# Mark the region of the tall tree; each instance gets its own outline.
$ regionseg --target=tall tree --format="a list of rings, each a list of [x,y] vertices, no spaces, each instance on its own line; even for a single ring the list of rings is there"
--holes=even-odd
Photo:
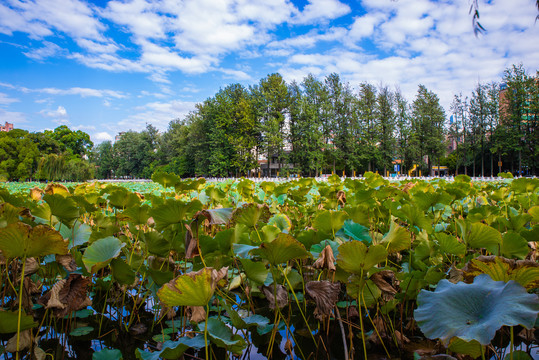
[[[427,169],[430,175],[432,168],[432,163],[434,159],[438,160],[444,151],[444,130],[443,125],[445,121],[445,113],[439,102],[438,96],[434,93],[430,91],[424,86],[420,84],[416,98],[412,105],[412,126],[419,152],[417,159],[418,163],[422,164],[425,155],[427,158]]]
[[[379,138],[378,149],[380,167],[384,169],[384,176],[387,176],[387,169],[391,168],[393,160],[395,156],[395,148],[396,140],[394,135],[396,130],[395,115],[393,108],[394,99],[393,95],[387,86],[381,86],[378,91],[376,105],[378,121],[379,135],[378,140]]]

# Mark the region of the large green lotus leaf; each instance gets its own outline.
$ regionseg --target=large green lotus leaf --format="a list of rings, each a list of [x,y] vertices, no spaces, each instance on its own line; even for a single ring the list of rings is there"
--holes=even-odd
[[[509,353],[505,356],[504,360],[534,360],[527,352],[520,350],[516,351],[513,351],[513,353]]]
[[[476,277],[471,285],[461,282],[454,284],[447,280],[442,280],[438,283],[435,293],[423,290],[418,295],[418,307],[414,313],[415,319],[425,336],[430,339],[438,338],[447,346],[454,336],[466,341],[476,340],[483,345],[489,345],[497,330],[503,326],[510,326],[521,325],[529,329],[533,327],[539,311],[539,300],[537,295],[527,293],[525,288],[513,281],[505,282],[492,280],[488,275],[483,274]]]
[[[163,186],[165,189],[169,187],[174,187],[180,180],[180,179],[177,175],[168,173],[166,172],[156,172],[152,175],[151,180]]]
[[[132,206],[117,214],[117,219],[124,221],[128,221],[136,225],[146,225],[150,215],[149,214],[150,207],[146,204],[140,205],[136,204]]]
[[[430,220],[425,217],[425,213],[420,209],[416,206],[409,204],[404,204],[395,213],[396,216],[410,225],[411,229],[415,227],[426,230],[429,233],[431,233],[433,228]]]
[[[404,228],[392,221],[390,226],[390,230],[386,233],[382,239],[381,244],[385,246],[389,254],[390,253],[394,253],[411,248],[411,237],[409,232]]]
[[[497,249],[502,239],[501,233],[497,230],[483,223],[471,223],[457,220],[457,222],[462,238],[469,247],[477,249],[485,248],[488,249],[496,249],[495,254],[497,254]]]
[[[161,345],[162,350],[158,351],[150,352],[144,351],[140,349],[136,349],[135,354],[137,359],[148,360],[173,359],[180,359],[185,351],[190,348],[200,349],[205,346],[204,335],[199,335],[192,338],[186,336],[182,337],[176,341],[167,340]]]
[[[251,203],[245,204],[241,207],[235,209],[232,215],[231,222],[233,224],[242,224],[250,228],[257,226],[260,222],[266,224],[271,216],[271,213],[267,205],[262,205]]]
[[[117,349],[109,349],[105,348],[92,354],[92,360],[119,360],[123,358],[121,351]]]
[[[358,224],[351,220],[347,219],[342,227],[336,234],[336,236],[343,238],[347,240],[351,238],[351,239],[361,241],[368,245],[372,243],[372,239],[369,233],[369,229],[362,225]]]
[[[537,241],[538,238],[539,240],[539,224],[535,224],[531,229],[523,229],[520,233],[521,236],[525,238],[528,242],[533,242]]]
[[[68,251],[68,244],[59,232],[54,229],[44,225],[39,225],[33,228],[25,223],[17,222],[0,229],[0,249],[5,257],[9,258],[20,257],[36,257],[51,254],[65,255]]]
[[[157,231],[161,231],[170,225],[178,224],[190,217],[202,208],[202,204],[197,199],[187,204],[181,201],[173,199],[167,199],[164,204],[156,206],[150,210],[150,214],[153,218],[155,222]]]
[[[452,196],[447,193],[443,192],[434,192],[431,187],[431,191],[418,191],[413,193],[413,201],[419,206],[421,210],[426,211],[431,210],[433,206],[439,203],[444,204],[448,204],[452,201]],[[416,189],[415,186],[412,191]]]
[[[468,342],[456,337],[451,340],[448,348],[452,351],[460,354],[472,356],[474,359],[482,355],[482,345],[478,341],[474,340]]]
[[[166,240],[162,234],[156,231],[149,231],[145,233],[142,233],[140,238],[146,245],[148,252],[155,255],[163,257],[167,256],[167,255],[172,247],[171,243],[167,240]]]
[[[502,242],[500,248],[500,252],[503,257],[510,258],[525,259],[531,249],[528,246],[528,241],[524,238],[518,233],[514,231],[508,231],[503,235]],[[489,249],[490,253],[496,253],[494,252]]]
[[[125,244],[115,237],[111,236],[97,240],[87,247],[82,258],[84,265],[89,272],[94,273],[107,265],[112,259],[117,257],[120,253],[122,248]]]
[[[241,264],[248,279],[256,283],[260,284],[264,283],[268,275],[269,271],[263,263],[259,261],[257,262],[247,259],[240,259]]]
[[[119,258],[114,258],[116,259],[112,259],[110,266],[111,266],[113,279],[122,285],[132,285],[135,281],[136,275],[134,271],[124,260]]]
[[[262,243],[259,248],[252,251],[253,254],[256,254],[269,261],[273,265],[277,265],[288,261],[294,259],[306,258],[311,256],[309,252],[305,248],[303,244],[289,235],[284,233],[280,233],[275,240],[269,243]]]
[[[17,332],[18,328],[18,318],[19,314],[18,312],[6,311],[0,310],[0,333],[12,333]],[[21,315],[21,320],[20,331],[22,331],[38,326],[38,323],[34,322],[33,316],[27,315],[23,312]]]
[[[51,213],[55,216],[65,224],[71,226],[76,219],[80,216],[79,208],[77,204],[73,199],[57,194],[47,194],[43,196],[43,199],[49,206]]]
[[[199,271],[180,275],[160,288],[158,292],[158,296],[163,303],[168,306],[206,306],[213,295],[217,282],[224,276],[212,268],[204,268]]]
[[[464,256],[466,252],[466,244],[459,242],[457,238],[451,235],[443,233],[437,233],[436,238],[442,252],[445,253],[458,256]]]
[[[337,231],[344,225],[344,222],[348,215],[345,211],[332,211],[326,210],[324,211],[318,212],[313,221],[313,226],[317,231],[334,236]]]
[[[130,192],[124,188],[116,188],[111,191],[107,198],[110,205],[116,208],[121,209],[125,209],[135,205],[139,204],[141,200],[135,193]]]
[[[361,274],[363,271],[367,271],[379,263],[386,260],[388,254],[387,251],[383,245],[376,245],[368,247],[362,242],[358,241],[350,241],[338,246],[339,254],[337,257],[337,264],[344,270],[356,274]]]
[[[68,249],[85,244],[89,241],[92,231],[90,226],[84,223],[76,223],[70,228],[66,226],[60,226],[58,223],[55,227],[60,233],[64,238],[69,240],[69,244]]]
[[[369,208],[363,205],[359,205],[357,206],[349,207],[348,205],[345,209],[345,210],[350,218],[352,220],[356,223],[369,227]]]
[[[217,346],[225,348],[235,345],[239,343],[242,337],[237,337],[233,336],[232,330],[223,322],[221,320],[214,318],[209,318],[207,322],[207,330],[211,340]],[[206,324],[203,322],[198,325],[200,331],[204,331]]]

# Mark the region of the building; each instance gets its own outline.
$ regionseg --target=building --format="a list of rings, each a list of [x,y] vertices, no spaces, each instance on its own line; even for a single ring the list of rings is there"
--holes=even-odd
[[[13,124],[11,123],[5,122],[5,125],[0,125],[0,131],[8,132],[14,129]]]
[[[115,137],[115,142],[116,142],[127,132],[119,132]]]

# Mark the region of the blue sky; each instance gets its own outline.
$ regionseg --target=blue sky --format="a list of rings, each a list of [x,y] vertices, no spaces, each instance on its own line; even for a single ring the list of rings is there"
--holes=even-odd
[[[478,82],[500,81],[504,68],[521,62],[531,74],[539,68],[539,22],[535,24],[536,11],[535,0],[479,0],[481,23],[488,31],[479,37],[474,36],[468,0],[120,0],[116,1],[50,0],[0,0],[0,123],[11,122],[18,128],[34,131],[52,129],[63,124],[88,132],[95,143],[112,139],[119,131],[142,130],[148,122],[164,132],[172,119],[184,117],[194,106],[227,85],[238,82],[247,86],[256,83],[269,73],[280,72],[287,81],[300,80],[310,72],[320,78],[335,72],[355,90],[361,81],[398,87],[409,101],[413,100],[419,83],[437,93],[446,111],[455,93],[469,94]]]

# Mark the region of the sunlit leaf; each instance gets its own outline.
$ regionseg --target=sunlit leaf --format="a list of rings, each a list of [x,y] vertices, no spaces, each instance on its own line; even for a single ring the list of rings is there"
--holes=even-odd
[[[337,257],[337,264],[344,270],[352,273],[359,274],[370,269],[387,258],[387,251],[383,245],[376,245],[368,247],[362,242],[358,241],[350,241],[338,246],[339,254]]]
[[[68,253],[68,242],[64,240],[61,234],[55,230],[47,226],[39,225],[33,228],[25,223],[17,222],[0,229],[0,247],[5,257],[11,258],[18,257],[36,257],[51,254],[56,254],[63,255]]]
[[[280,233],[275,240],[269,243],[262,243],[259,248],[252,251],[253,254],[256,254],[269,261],[273,265],[281,264],[293,259],[299,259],[312,256],[307,252],[303,244],[302,244],[291,236],[284,233]]]
[[[122,248],[125,244],[115,237],[108,237],[97,240],[87,247],[83,255],[82,259],[87,270],[90,272],[94,273],[108,264],[111,260],[119,255]]]

